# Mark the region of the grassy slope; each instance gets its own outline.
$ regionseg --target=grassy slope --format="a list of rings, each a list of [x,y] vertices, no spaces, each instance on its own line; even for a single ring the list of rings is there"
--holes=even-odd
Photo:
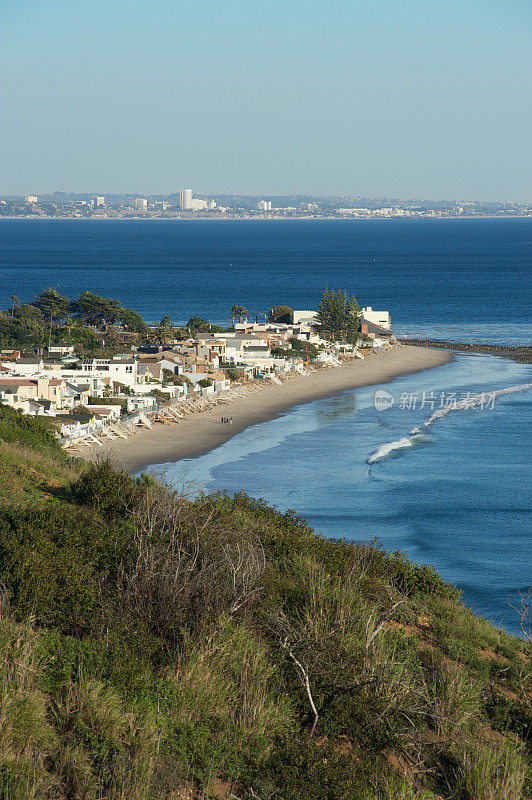
[[[472,800],[524,800],[528,795],[524,749],[530,733],[529,651],[523,641],[504,634],[463,606],[454,587],[444,584],[432,570],[414,566],[399,554],[385,554],[379,547],[328,541],[312,532],[304,521],[242,496],[234,498],[218,495],[190,502],[146,481],[137,483],[104,464],[84,470],[64,457],[39,421],[30,423],[0,409],[0,466],[2,511],[0,517],[0,798],[46,798],[169,799],[207,797],[276,800],[406,800],[436,798]],[[309,691],[318,713],[317,723],[310,704]]]

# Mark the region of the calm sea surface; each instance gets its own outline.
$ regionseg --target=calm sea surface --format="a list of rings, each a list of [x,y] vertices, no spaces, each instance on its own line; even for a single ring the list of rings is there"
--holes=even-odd
[[[532,334],[530,281],[532,262],[532,219],[488,220],[402,220],[264,221],[192,221],[0,220],[0,307],[6,307],[11,293],[26,300],[50,285],[72,298],[86,287],[101,295],[119,298],[124,305],[135,308],[152,324],[168,313],[176,323],[183,323],[195,313],[214,322],[229,324],[231,306],[238,302],[257,315],[282,302],[299,309],[315,309],[325,286],[353,291],[361,304],[390,311],[396,332],[475,341],[501,340],[517,344],[530,340]]]
[[[489,356],[458,356],[453,363],[381,386],[393,394],[394,404],[388,411],[376,411],[373,386],[296,407],[283,417],[248,429],[208,455],[167,467],[170,478],[191,481],[197,488],[241,490],[266,499],[281,509],[293,508],[324,534],[356,540],[379,537],[387,548],[405,550],[412,559],[433,565],[443,577],[456,583],[473,609],[516,632],[515,615],[506,602],[531,583],[529,470],[531,390],[516,391],[485,400],[484,406],[453,411],[416,435],[410,434],[444,403],[532,382],[532,367]],[[529,344],[531,337],[530,279],[532,262],[532,219],[509,220],[263,221],[0,221],[0,306],[6,307],[10,294],[26,300],[50,285],[72,298],[86,288],[135,308],[151,323],[168,313],[179,324],[195,313],[219,323],[228,323],[230,305],[240,303],[256,315],[281,302],[300,309],[315,308],[324,285],[352,289],[362,304],[390,311],[396,332],[458,340]]]

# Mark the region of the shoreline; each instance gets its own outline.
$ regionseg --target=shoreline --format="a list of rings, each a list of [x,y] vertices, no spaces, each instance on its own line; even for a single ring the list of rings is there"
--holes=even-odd
[[[110,459],[127,473],[135,473],[149,466],[194,458],[213,450],[247,428],[282,416],[295,406],[336,395],[347,390],[390,382],[399,377],[443,365],[453,360],[452,353],[436,349],[405,346],[396,350],[375,354],[365,359],[345,362],[339,367],[321,370],[310,375],[293,378],[280,386],[269,384],[256,393],[235,399],[204,412],[190,415],[173,428],[162,425],[146,430],[129,439],[118,439],[98,449],[97,456]],[[233,418],[233,425],[222,424],[221,416]],[[91,460],[97,454],[92,450],[82,456]]]
[[[404,217],[400,216],[380,217],[330,217],[317,215],[294,217],[284,216],[261,217],[257,216],[239,217],[224,214],[216,217],[200,216],[189,217],[177,216],[171,216],[159,217],[153,216],[81,217],[69,215],[64,216],[32,215],[1,216],[0,220],[48,220],[63,221],[67,220],[82,221],[157,221],[163,220],[172,221],[251,221],[324,221],[338,220],[351,222],[356,221],[380,221],[385,222],[391,220],[455,220],[459,219],[476,220],[523,219],[532,219],[532,215],[510,215],[498,216],[494,215],[478,216],[463,215],[439,217]]]

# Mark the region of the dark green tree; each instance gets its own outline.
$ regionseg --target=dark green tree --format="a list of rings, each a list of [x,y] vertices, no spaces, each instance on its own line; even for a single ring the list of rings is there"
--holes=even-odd
[[[170,328],[160,325],[155,328],[149,333],[149,339],[150,343],[158,345],[164,345],[174,338],[172,330]]]
[[[198,333],[214,333],[223,331],[222,327],[214,325],[203,319],[197,316],[195,316],[190,318],[186,325],[186,327],[190,334],[194,335]]]
[[[80,294],[79,298],[72,303],[70,310],[79,320],[86,324],[97,326],[102,325],[111,325],[121,318],[121,314],[123,310],[119,300],[101,297],[87,290]]]
[[[317,319],[321,334],[324,338],[335,341],[339,340],[349,342],[355,342],[360,328],[360,308],[354,295],[349,296],[346,290],[330,290],[326,288],[323,293],[318,310]]]
[[[46,321],[51,324],[59,322],[68,315],[70,306],[70,301],[58,293],[56,289],[52,288],[48,288],[35,298],[31,305],[35,306],[43,315]]]
[[[277,323],[292,324],[294,320],[294,314],[293,309],[285,305],[279,305],[272,308],[269,314],[268,318],[270,322]]]
[[[127,330],[145,335],[148,333],[148,327],[142,318],[141,315],[132,309],[126,308],[122,308],[119,313],[119,319],[122,324]]]

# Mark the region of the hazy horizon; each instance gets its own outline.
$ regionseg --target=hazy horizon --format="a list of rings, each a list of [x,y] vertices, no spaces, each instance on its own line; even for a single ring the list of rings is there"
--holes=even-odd
[[[350,202],[356,201],[413,203],[434,204],[455,202],[460,203],[482,203],[531,205],[531,200],[503,200],[493,197],[483,199],[457,196],[445,197],[403,197],[387,195],[375,195],[357,196],[353,194],[334,194],[330,192],[319,195],[314,195],[296,191],[280,194],[270,194],[266,192],[247,193],[239,192],[215,192],[192,188],[194,197],[214,198],[277,199],[302,198],[320,200],[344,199]],[[51,191],[36,191],[14,194],[0,194],[0,199],[21,198],[28,194],[35,194],[40,198],[58,195],[70,197],[86,197],[103,196],[107,198],[148,198],[146,199],[178,197],[180,189],[192,187],[182,186],[167,192],[127,191],[120,192],[107,190],[103,186],[92,191],[82,190],[74,192],[62,189],[55,189]]]
[[[188,4],[167,0],[121,0],[74,4],[65,0],[5,0],[1,28],[2,109],[0,195],[49,194],[53,192],[139,194],[169,194],[188,186],[199,194],[348,196],[529,203],[532,183],[530,78],[532,74],[532,5],[521,0],[448,0],[444,4],[421,0],[333,0],[325,6],[317,0],[251,4],[242,0]]]

